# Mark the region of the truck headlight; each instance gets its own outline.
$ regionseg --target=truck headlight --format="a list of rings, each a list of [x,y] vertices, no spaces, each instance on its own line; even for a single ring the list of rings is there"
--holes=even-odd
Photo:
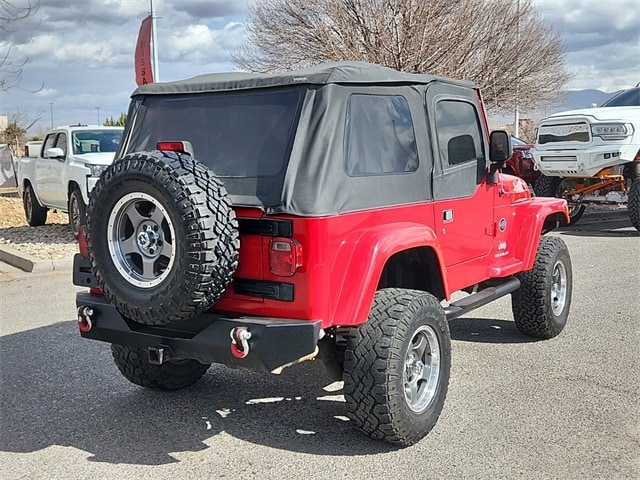
[[[592,125],[591,128],[592,135],[600,137],[604,140],[608,140],[619,139],[623,138],[629,135],[630,133],[626,125],[621,123],[612,123],[608,124],[604,124]]]
[[[102,165],[92,165],[88,164],[86,165],[90,170],[92,178],[93,177],[98,177],[106,168],[106,166]]]

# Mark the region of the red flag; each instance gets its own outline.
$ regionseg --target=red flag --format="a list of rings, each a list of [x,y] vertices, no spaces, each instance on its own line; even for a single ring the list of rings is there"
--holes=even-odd
[[[142,21],[135,50],[135,58],[134,62],[136,81],[137,85],[141,85],[155,82],[154,81],[151,65],[151,41],[152,15],[149,15]]]

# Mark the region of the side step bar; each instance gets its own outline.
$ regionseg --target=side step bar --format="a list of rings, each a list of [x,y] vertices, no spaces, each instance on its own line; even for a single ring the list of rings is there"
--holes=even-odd
[[[458,317],[512,292],[516,290],[520,287],[521,283],[519,279],[515,277],[510,277],[499,285],[488,287],[475,293],[454,302],[444,309],[447,319],[450,320]]]

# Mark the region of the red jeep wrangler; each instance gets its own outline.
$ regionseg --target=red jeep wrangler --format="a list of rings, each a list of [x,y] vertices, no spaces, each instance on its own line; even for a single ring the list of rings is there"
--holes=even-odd
[[[560,333],[567,321],[572,293],[572,268],[568,250],[560,238],[543,235],[568,218],[564,199],[532,198],[523,180],[498,172],[513,151],[506,131],[489,134],[479,90],[471,83],[426,75],[412,75],[364,63],[337,63],[276,75],[229,73],[200,76],[189,80],[141,86],[134,92],[117,161],[101,175],[88,204],[86,235],[80,237],[82,253],[75,258],[74,283],[91,289],[76,295],[81,336],[111,343],[115,363],[127,380],[145,387],[169,390],[183,388],[199,380],[212,362],[276,373],[283,368],[319,356],[342,368],[347,412],[353,423],[372,437],[403,445],[416,443],[432,429],[443,407],[449,382],[451,343],[447,320],[511,293],[515,325],[526,335],[548,339]],[[453,302],[452,293],[462,290],[468,294]]]

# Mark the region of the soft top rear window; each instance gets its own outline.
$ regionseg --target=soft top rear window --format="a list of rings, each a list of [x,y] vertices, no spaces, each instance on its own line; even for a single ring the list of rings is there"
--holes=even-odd
[[[254,178],[276,176],[286,168],[293,139],[303,92],[300,88],[272,89],[259,92],[231,92],[210,94],[168,95],[149,96],[144,99],[137,112],[133,131],[125,153],[154,150],[158,141],[190,141],[193,147],[195,158],[207,165],[218,177],[235,178]]]

